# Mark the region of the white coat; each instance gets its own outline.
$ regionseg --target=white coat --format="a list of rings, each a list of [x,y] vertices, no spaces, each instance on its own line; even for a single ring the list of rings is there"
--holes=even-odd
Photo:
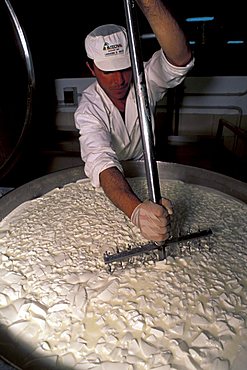
[[[105,169],[115,166],[123,173],[123,170],[120,162],[128,160],[139,160],[143,158],[142,142],[136,102],[134,84],[132,84],[127,98],[125,110],[125,118],[124,121],[119,111],[96,81],[83,92],[79,105],[74,115],[76,128],[79,130],[81,155],[82,159],[85,164],[85,173],[95,187],[100,187],[99,174]],[[168,62],[161,48],[159,51],[155,52],[149,61],[144,63],[145,75],[147,90],[151,113],[153,114],[157,103],[166,93],[168,88],[173,88],[183,81],[187,73],[193,67],[194,59],[186,67],[180,67],[174,66]],[[154,131],[154,119],[152,116],[153,129]]]

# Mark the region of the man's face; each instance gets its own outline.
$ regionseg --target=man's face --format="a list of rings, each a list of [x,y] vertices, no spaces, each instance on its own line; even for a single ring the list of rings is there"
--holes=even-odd
[[[94,64],[94,74],[98,82],[102,88],[104,90],[111,100],[119,100],[124,99],[127,97],[132,79],[132,71],[131,67],[123,70],[117,71],[103,71],[98,68]]]

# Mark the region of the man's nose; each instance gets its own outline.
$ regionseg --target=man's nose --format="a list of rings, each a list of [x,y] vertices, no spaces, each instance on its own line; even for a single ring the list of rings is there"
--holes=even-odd
[[[118,85],[123,84],[124,80],[124,79],[123,75],[121,71],[116,71],[114,75],[114,77],[115,83],[120,84]]]

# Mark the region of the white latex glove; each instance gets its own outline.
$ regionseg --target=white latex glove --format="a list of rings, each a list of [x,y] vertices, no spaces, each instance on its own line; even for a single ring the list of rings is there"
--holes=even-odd
[[[156,204],[150,201],[145,201],[137,206],[132,213],[131,217],[131,221],[139,228],[143,237],[149,240],[156,241],[162,241],[166,240],[169,236],[170,228],[170,216],[173,212],[172,204],[168,199],[162,198],[161,203],[163,205]]]

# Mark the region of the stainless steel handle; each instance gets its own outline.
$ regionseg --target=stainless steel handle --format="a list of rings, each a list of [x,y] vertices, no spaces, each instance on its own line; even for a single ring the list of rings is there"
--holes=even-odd
[[[148,187],[149,195],[149,199],[155,203],[159,203],[161,197],[157,163],[155,159],[154,148],[154,141],[152,128],[151,115],[147,91],[145,76],[140,43],[139,30],[134,0],[124,0],[125,15],[126,21],[130,52],[136,96],[137,105],[139,117],[142,139],[145,167]]]

